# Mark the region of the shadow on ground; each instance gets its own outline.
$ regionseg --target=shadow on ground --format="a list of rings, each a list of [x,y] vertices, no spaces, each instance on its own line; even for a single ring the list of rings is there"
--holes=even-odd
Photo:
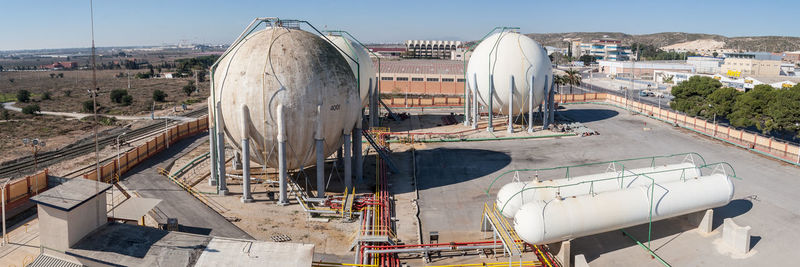
[[[416,161],[417,167],[417,172],[418,190],[423,190],[460,183],[483,177],[504,168],[511,163],[511,157],[506,153],[488,150],[478,149],[468,149],[434,148],[436,149],[423,150],[417,151]]]
[[[623,234],[623,230],[642,243],[647,244],[649,224],[642,224],[618,230],[577,238],[571,242],[572,254],[583,254],[589,262],[600,257],[603,254],[633,246],[638,244]],[[667,245],[680,236],[686,234],[687,231],[697,228],[697,225],[691,222],[688,216],[695,216],[698,214],[691,214],[652,222],[652,240],[658,240],[666,237],[670,237],[666,242],[659,240],[652,243],[651,249],[657,253],[659,249]],[[752,204],[750,200],[742,199],[737,199],[730,202],[728,205],[714,209],[713,229],[717,229],[725,218],[733,218],[742,215],[747,212],[752,208]],[[550,247],[553,254],[557,253],[560,248],[559,244],[551,244]],[[760,240],[760,237],[753,237],[751,240],[751,248]],[[697,244],[700,245],[709,245],[712,239],[708,239],[708,244]]]
[[[619,112],[614,110],[608,109],[569,109],[565,110],[559,110],[558,113],[559,115],[567,117],[577,122],[585,123],[604,120],[617,116]]]

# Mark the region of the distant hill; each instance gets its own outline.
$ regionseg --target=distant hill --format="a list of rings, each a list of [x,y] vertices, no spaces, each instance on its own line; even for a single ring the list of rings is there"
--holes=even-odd
[[[634,35],[617,32],[571,32],[569,33],[531,33],[526,35],[547,46],[566,47],[566,43],[563,40],[567,38],[579,38],[585,41],[589,41],[593,39],[606,38],[618,39],[625,43],[641,43],[661,47],[700,40],[712,40],[725,43],[723,48],[728,49],[733,49],[745,51],[762,51],[773,52],[796,51],[800,50],[800,37],[768,36],[734,37],[728,37],[720,35],[709,34],[674,32],[667,32],[648,34]]]

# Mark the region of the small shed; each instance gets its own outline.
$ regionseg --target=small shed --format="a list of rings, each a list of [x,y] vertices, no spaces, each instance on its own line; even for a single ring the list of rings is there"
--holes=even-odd
[[[79,241],[87,234],[105,224],[108,219],[106,215],[106,198],[105,193],[111,186],[110,184],[79,178],[75,178],[31,198],[31,201],[37,204],[38,215],[40,228],[40,241],[42,245],[48,248],[64,251]]]

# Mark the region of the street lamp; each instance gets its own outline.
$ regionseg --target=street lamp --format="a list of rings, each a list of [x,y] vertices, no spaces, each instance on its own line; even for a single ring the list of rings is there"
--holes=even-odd
[[[121,166],[120,165],[120,150],[121,146],[120,142],[120,138],[126,134],[128,132],[124,132],[119,135],[118,135],[116,139],[117,149],[117,172],[118,179],[119,179]]]
[[[34,167],[33,172],[35,173],[38,168],[38,161],[37,157],[38,151],[42,149],[47,144],[43,141],[38,140],[40,139],[33,139],[25,138],[21,141],[23,141],[24,146],[30,146],[33,153],[34,159]],[[38,194],[38,179],[34,179],[34,194]]]
[[[6,231],[6,200],[5,202],[6,196],[6,189],[7,185],[11,180],[10,178],[6,178],[5,182],[3,184],[1,191],[2,191],[1,196],[2,200],[0,200],[2,202],[1,206],[2,206],[2,238],[2,244],[3,246],[7,244],[8,243],[8,239]]]

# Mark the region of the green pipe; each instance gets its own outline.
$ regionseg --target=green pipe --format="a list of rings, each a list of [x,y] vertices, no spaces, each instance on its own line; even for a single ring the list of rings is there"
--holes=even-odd
[[[624,230],[622,230],[623,234],[635,242],[644,249],[652,256],[665,266],[670,267],[672,266],[666,262],[653,251],[649,248],[637,240],[632,236],[629,234]]]
[[[197,161],[207,158],[209,156],[210,152],[207,152],[195,158],[191,161],[172,174],[171,175],[177,178],[179,173],[182,174],[185,168],[189,167],[190,165],[195,166],[193,165],[197,163]]]
[[[527,139],[532,139],[547,138],[556,137],[577,136],[573,133],[569,133],[567,134],[559,134],[536,136],[530,136],[508,137],[479,138],[455,139],[446,139],[424,140],[416,140],[413,142],[426,143],[432,143],[455,142],[462,142],[485,141],[512,140]],[[403,143],[403,141],[399,140],[388,140],[387,143]]]

